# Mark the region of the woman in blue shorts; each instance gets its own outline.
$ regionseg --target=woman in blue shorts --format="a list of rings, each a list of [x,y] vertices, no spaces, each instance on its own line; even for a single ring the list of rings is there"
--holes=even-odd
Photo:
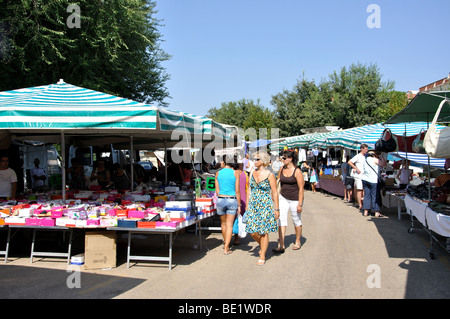
[[[221,163],[221,170],[216,173],[215,183],[216,193],[218,195],[217,208],[217,214],[220,216],[222,233],[224,241],[224,254],[227,255],[231,253],[229,246],[232,238],[232,233],[234,221],[237,213],[240,213],[241,205],[240,188],[239,179],[237,175],[239,173],[231,167],[231,159],[229,162],[226,156],[224,156]]]

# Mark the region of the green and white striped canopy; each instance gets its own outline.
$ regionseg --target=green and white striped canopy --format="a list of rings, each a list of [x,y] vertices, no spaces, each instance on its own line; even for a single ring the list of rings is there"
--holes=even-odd
[[[123,98],[65,83],[62,80],[56,84],[0,92],[0,135],[10,134],[12,138],[40,141],[59,142],[61,132],[78,140],[79,145],[87,145],[123,143],[127,144],[131,135],[137,145],[146,145],[146,147],[170,147],[178,144],[180,140],[174,140],[172,132],[176,129],[190,133],[191,139],[206,136],[209,141],[212,135],[219,135],[224,138],[230,137],[231,133],[230,127],[215,122],[205,117],[164,109]]]
[[[422,131],[426,131],[428,126],[426,122],[415,122],[413,123],[401,123],[384,125],[381,123],[374,124],[338,131],[334,134],[326,138],[326,146],[331,147],[342,147],[350,149],[358,150],[363,143],[368,144],[369,148],[374,148],[375,144],[381,137],[385,129],[389,128],[394,135],[401,136],[413,136],[418,134]],[[437,125],[438,130],[443,128],[443,126]]]
[[[156,129],[158,111],[156,107],[147,105],[130,100],[60,82],[56,84],[21,89],[10,91],[0,92],[0,128],[12,130],[38,130],[42,131],[61,130],[80,130],[87,129],[92,130],[139,129],[152,130]]]

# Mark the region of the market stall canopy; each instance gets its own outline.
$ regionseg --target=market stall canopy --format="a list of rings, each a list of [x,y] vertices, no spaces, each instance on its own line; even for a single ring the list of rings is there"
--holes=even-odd
[[[328,142],[328,139],[342,131],[332,131],[334,132],[323,133],[319,133],[310,140],[309,144],[309,148],[311,149],[316,148],[325,149],[330,146]]]
[[[327,136],[328,136],[330,132],[326,132],[328,133],[310,133],[286,138],[286,140],[279,144],[284,147],[285,146],[289,148],[305,148],[309,146],[311,142],[322,137]]]
[[[440,104],[443,99],[450,101],[450,91],[433,91],[429,92],[419,92],[407,106],[384,123],[385,124],[389,124],[409,122],[431,122]],[[437,121],[439,123],[450,123],[450,103],[445,103]]]
[[[33,87],[9,91],[0,92],[0,133],[4,135],[9,134],[11,139],[44,141],[54,143],[60,143],[61,132],[65,134],[67,140],[80,146],[89,145],[106,145],[110,144],[129,146],[131,136],[137,149],[143,147],[150,149],[178,146],[190,146],[194,138],[209,141],[216,135],[226,138],[230,138],[238,132],[232,127],[217,123],[207,118],[164,109],[104,93],[71,85],[61,80],[56,84]],[[181,134],[172,134],[175,129],[180,130]],[[184,141],[186,145],[181,145],[179,141]]]
[[[392,134],[396,135],[398,141],[401,142],[401,138],[415,136],[428,129],[428,123],[424,122],[416,122],[414,123],[400,123],[385,125],[381,123],[366,125],[361,127],[357,127],[336,132],[326,138],[326,146],[331,147],[342,147],[350,149],[358,150],[363,143],[368,145],[372,150],[374,147],[376,142],[381,138],[384,131],[387,127],[391,130]],[[439,124],[438,129],[444,128],[445,127]]]
[[[408,159],[409,161],[423,165],[428,165],[428,156],[425,154],[398,152],[390,153],[395,157],[403,159]],[[435,168],[444,169],[446,159],[430,158],[430,166]]]

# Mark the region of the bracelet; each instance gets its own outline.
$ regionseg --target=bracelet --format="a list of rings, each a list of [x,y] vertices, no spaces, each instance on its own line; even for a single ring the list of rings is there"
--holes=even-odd
[[[280,209],[275,209],[275,211],[280,211]]]

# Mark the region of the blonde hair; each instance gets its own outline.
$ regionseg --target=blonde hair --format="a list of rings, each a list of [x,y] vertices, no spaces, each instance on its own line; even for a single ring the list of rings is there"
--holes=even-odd
[[[257,151],[257,152],[253,154],[254,159],[255,158],[259,158],[265,167],[268,167],[270,164],[270,158],[269,154],[266,153],[268,152],[261,151]]]

